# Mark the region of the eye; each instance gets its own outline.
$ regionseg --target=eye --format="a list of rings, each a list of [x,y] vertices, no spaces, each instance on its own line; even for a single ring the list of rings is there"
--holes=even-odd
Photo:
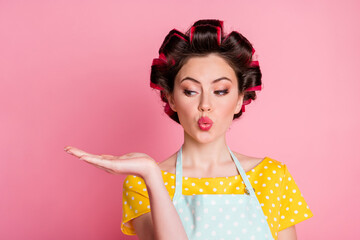
[[[221,95],[219,96],[226,95],[228,93],[228,89],[223,90],[215,91],[216,94]]]
[[[184,94],[187,96],[194,96],[192,95],[191,94],[191,93],[195,93],[195,91],[185,90],[184,89]]]

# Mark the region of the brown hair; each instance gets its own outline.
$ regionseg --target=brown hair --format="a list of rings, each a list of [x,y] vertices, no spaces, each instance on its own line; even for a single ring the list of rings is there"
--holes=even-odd
[[[251,43],[242,35],[238,32],[234,31],[225,36],[223,32],[223,21],[212,19],[197,20],[185,34],[175,29],[171,30],[165,38],[159,50],[159,57],[154,59],[151,68],[150,87],[160,90],[161,101],[165,102],[164,110],[170,118],[180,124],[177,113],[172,111],[167,100],[165,93],[172,93],[174,88],[174,83],[175,77],[181,68],[190,57],[199,56],[205,56],[211,53],[216,53],[226,61],[234,70],[237,77],[239,94],[244,93],[243,106],[239,113],[234,115],[233,119],[239,118],[245,110],[244,105],[249,104],[251,101],[256,99],[256,95],[255,90],[261,90],[261,78],[262,76],[258,62],[253,60],[254,50]]]

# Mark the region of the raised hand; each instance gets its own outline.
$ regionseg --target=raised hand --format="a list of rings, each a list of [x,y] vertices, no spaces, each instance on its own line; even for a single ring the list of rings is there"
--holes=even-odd
[[[75,147],[68,146],[64,148],[66,152],[87,162],[93,165],[110,173],[115,174],[135,175],[141,177],[145,179],[153,168],[154,166],[158,167],[154,159],[146,154],[142,153],[137,153],[135,152],[126,154],[121,156],[103,155],[97,155],[88,153]]]

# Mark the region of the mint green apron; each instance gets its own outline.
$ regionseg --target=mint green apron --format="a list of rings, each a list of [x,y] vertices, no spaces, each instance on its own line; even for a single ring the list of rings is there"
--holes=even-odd
[[[273,239],[271,232],[259,202],[245,172],[237,159],[228,146],[228,148],[245,185],[245,190],[246,194],[214,194],[182,195],[182,145],[177,154],[176,169],[176,178],[175,193],[172,201],[179,215],[186,232],[189,239],[222,239],[226,240],[237,239],[243,240],[264,239]]]

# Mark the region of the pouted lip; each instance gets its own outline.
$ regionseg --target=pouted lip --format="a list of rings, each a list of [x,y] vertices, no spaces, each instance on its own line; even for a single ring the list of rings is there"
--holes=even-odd
[[[198,124],[211,124],[214,122],[208,117],[204,116],[202,117],[198,120]]]

